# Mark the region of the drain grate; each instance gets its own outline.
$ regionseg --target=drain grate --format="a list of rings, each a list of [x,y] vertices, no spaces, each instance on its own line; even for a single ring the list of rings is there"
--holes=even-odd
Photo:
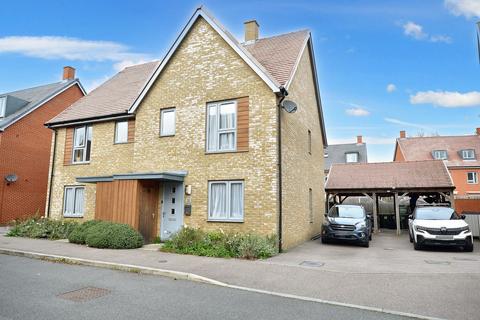
[[[110,290],[101,288],[93,287],[87,287],[64,293],[57,295],[57,297],[67,300],[73,301],[76,302],[83,302],[99,298],[106,295],[110,293]]]
[[[304,261],[299,264],[303,266],[314,267],[320,267],[324,266],[324,263],[316,261]]]
[[[392,248],[386,247],[388,248],[384,248],[384,250],[389,251],[395,250]]]
[[[449,265],[452,263],[448,261],[444,261],[430,260],[426,260],[424,261],[428,264],[445,265]]]
[[[162,263],[167,263],[167,260],[160,260],[157,262]]]

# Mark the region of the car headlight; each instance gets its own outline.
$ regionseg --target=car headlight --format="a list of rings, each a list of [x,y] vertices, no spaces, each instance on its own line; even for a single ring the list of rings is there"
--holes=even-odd
[[[426,228],[421,226],[417,226],[415,227],[416,231],[421,231],[419,232],[425,231],[428,229]]]
[[[357,229],[361,229],[366,227],[366,223],[364,222],[359,222],[355,224],[356,228]]]
[[[465,226],[459,229],[463,232],[469,232],[470,230],[469,226]]]

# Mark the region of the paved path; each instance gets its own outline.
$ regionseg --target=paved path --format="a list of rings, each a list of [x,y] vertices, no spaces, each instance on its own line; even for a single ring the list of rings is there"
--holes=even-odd
[[[400,320],[408,318],[374,312],[255,293],[187,281],[177,281],[168,278],[140,275],[96,268],[64,265],[18,257],[0,256],[0,319],[19,319],[23,320],[36,319],[142,319],[146,320],[173,319],[276,319],[319,319]],[[66,300],[74,295],[70,292],[88,287],[101,288],[103,296],[85,301]],[[67,296],[59,296],[68,292]]]
[[[477,319],[480,312],[480,270],[473,272],[460,272],[469,264],[477,261],[458,260],[459,258],[472,259],[479,256],[475,254],[452,252],[437,252],[435,256],[448,257],[450,264],[430,264],[422,260],[416,261],[417,265],[425,265],[425,269],[415,272],[415,265],[405,266],[408,272],[397,272],[394,267],[392,272],[364,272],[370,269],[376,270],[376,265],[381,256],[377,260],[369,259],[363,263],[364,268],[358,272],[351,272],[345,269],[333,270],[329,265],[335,261],[333,253],[326,252],[326,264],[322,267],[299,265],[306,258],[313,260],[319,259],[314,247],[310,256],[302,246],[290,252],[266,261],[247,261],[232,259],[220,259],[180,255],[144,250],[101,250],[55,241],[0,237],[0,248],[8,248],[81,258],[167,269],[192,273],[234,285],[297,295],[327,300],[375,307],[449,319]],[[364,252],[375,248],[373,244],[369,249],[360,247],[344,248],[346,252],[344,257],[342,249],[338,254],[340,259],[347,263],[349,249]],[[324,247],[318,242],[310,242],[307,246],[318,246],[319,250],[339,250],[338,247]],[[390,259],[392,254],[385,250],[385,259]],[[361,257],[353,257],[352,261],[359,264]],[[432,254],[427,251],[426,255]]]

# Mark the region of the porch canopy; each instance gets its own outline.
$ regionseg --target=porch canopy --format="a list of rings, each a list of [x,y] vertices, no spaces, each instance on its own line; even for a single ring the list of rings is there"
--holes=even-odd
[[[327,198],[327,210],[329,209],[331,200],[335,203],[341,203],[350,196],[365,196],[373,200],[374,231],[378,232],[378,196],[394,196],[397,235],[400,234],[400,221],[399,198],[410,194],[421,195],[436,195],[444,201],[449,201],[454,208],[454,199],[453,192],[455,188],[450,175],[443,161],[439,160],[429,160],[427,161],[397,162],[373,163],[339,164],[332,165],[325,187]]]
[[[157,172],[137,173],[133,173],[117,174],[106,176],[77,177],[76,181],[80,183],[88,183],[107,182],[111,182],[115,180],[147,180],[170,181],[177,181],[182,182],[187,174],[187,171],[170,171],[168,172]]]

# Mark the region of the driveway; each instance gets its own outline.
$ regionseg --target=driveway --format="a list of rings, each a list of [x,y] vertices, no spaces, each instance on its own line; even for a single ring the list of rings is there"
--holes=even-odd
[[[388,230],[373,236],[369,249],[350,244],[322,244],[320,240],[310,241],[289,251],[268,260],[269,263],[285,265],[319,268],[326,271],[349,273],[370,273],[415,274],[424,273],[428,274],[437,273],[480,273],[480,242],[476,239],[474,252],[468,253],[455,248],[431,248],[419,251],[414,250],[408,238],[408,232],[404,232],[400,237],[393,232]]]

